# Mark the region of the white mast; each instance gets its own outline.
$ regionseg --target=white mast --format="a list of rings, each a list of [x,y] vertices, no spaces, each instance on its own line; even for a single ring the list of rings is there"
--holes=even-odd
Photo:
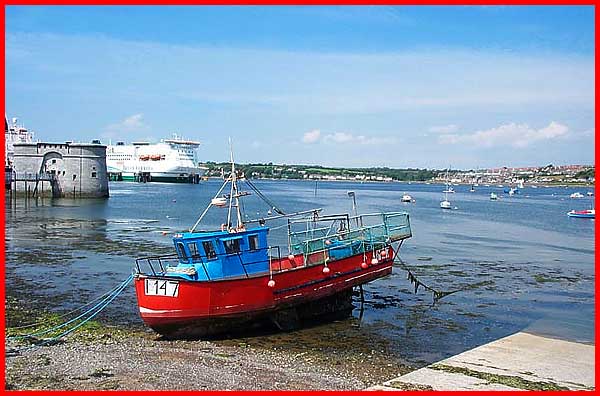
[[[231,168],[231,180],[230,201],[229,206],[227,223],[228,227],[231,222],[231,210],[234,205],[236,209],[237,221],[237,229],[243,228],[242,217],[239,202],[239,192],[237,186],[237,178],[233,154],[232,141],[229,137],[230,152]],[[235,204],[233,203],[235,198]]]

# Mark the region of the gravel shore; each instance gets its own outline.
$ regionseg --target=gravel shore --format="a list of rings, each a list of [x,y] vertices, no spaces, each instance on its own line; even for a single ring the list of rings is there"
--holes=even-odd
[[[158,338],[153,333],[116,331],[104,328],[91,333],[84,332],[55,345],[20,351],[7,340],[6,373],[6,389],[18,390],[202,390],[358,390],[377,384],[412,370],[406,366],[391,362],[383,356],[376,353],[347,356],[342,352],[336,353],[297,349],[291,350],[276,348],[267,349],[232,340],[224,341],[165,341]]]

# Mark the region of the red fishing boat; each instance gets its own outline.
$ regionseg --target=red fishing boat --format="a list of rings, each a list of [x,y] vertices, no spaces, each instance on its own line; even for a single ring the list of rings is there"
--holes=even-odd
[[[196,223],[188,232],[175,235],[173,239],[176,254],[159,257],[148,257],[137,259],[134,279],[139,311],[144,322],[157,332],[168,338],[194,338],[270,322],[281,329],[295,328],[306,318],[336,313],[349,314],[352,308],[351,301],[353,288],[390,274],[393,262],[403,241],[411,236],[408,213],[394,212],[361,215],[355,214],[323,215],[320,208],[288,214],[279,209],[259,191],[251,181],[237,175],[232,155],[231,173]],[[239,199],[250,194],[238,189],[238,181],[244,181],[256,195],[266,201],[277,214],[257,219],[244,221]],[[222,208],[225,199],[228,204],[227,222],[216,230],[196,230],[211,207]],[[269,244],[276,230],[285,231],[282,246]],[[220,196],[227,185],[231,185],[228,194]],[[278,223],[277,227],[266,225]]]

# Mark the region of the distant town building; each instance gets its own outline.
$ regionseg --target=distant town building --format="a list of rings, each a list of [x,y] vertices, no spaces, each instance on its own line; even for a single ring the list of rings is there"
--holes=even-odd
[[[13,180],[11,188],[18,194],[26,194],[30,196],[70,197],[81,198],[109,197],[109,193],[106,160],[106,146],[95,140],[91,144],[66,142],[67,143],[50,143],[46,142],[28,143],[14,143],[13,172]]]

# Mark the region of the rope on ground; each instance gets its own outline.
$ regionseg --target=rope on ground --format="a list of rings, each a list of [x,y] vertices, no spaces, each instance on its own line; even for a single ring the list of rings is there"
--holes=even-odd
[[[57,316],[57,319],[65,318],[77,312],[78,312],[94,303],[99,300],[104,298],[110,295],[118,289],[121,285],[121,283],[112,289],[98,296],[87,303],[61,315]],[[21,326],[10,327],[11,330],[20,330],[28,328],[35,328],[40,327],[53,321],[51,320],[45,320]]]
[[[115,299],[119,296],[124,289],[130,284],[133,279],[133,274],[132,274],[109,293],[99,302],[92,307],[76,317],[65,322],[47,329],[27,334],[7,337],[8,340],[28,339],[37,340],[38,336],[56,332],[57,331],[66,327],[68,328],[59,334],[49,338],[40,341],[28,346],[16,349],[17,352],[53,343],[74,331],[95,317]]]

